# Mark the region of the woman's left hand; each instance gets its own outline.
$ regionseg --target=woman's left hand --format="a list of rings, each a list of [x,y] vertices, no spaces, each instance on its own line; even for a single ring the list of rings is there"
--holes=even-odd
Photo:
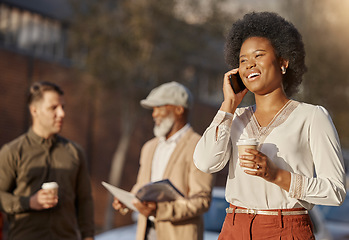
[[[281,169],[272,161],[265,155],[257,150],[251,149],[245,149],[247,154],[239,156],[240,160],[246,160],[250,162],[244,162],[244,163],[240,161],[240,166],[246,168],[251,168],[251,170],[243,170],[246,174],[258,176],[268,181],[276,184],[287,191],[289,191],[290,184],[291,180],[291,175],[288,171]]]

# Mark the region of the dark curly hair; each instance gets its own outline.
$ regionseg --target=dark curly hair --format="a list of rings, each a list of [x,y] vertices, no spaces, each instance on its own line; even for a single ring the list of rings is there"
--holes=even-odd
[[[269,12],[254,12],[246,14],[242,19],[235,22],[227,36],[225,47],[225,59],[227,64],[232,68],[239,68],[239,57],[241,46],[245,40],[251,37],[263,37],[268,39],[271,43],[275,50],[276,56],[289,61],[289,63],[286,74],[283,77],[284,90],[287,96],[289,97],[296,93],[300,84],[301,84],[303,75],[307,70],[305,63],[305,52],[302,37],[294,25],[275,13]]]

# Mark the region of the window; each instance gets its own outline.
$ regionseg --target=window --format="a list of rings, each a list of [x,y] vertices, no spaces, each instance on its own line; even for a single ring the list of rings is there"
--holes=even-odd
[[[36,13],[31,12],[3,4],[0,4],[0,45],[13,49],[18,49],[35,56],[59,59],[65,58],[65,41],[66,29],[64,28],[62,23],[57,20],[46,17]]]

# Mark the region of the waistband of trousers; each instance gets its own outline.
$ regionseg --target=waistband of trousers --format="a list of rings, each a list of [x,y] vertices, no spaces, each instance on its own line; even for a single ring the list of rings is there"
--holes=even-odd
[[[247,208],[238,207],[231,204],[229,208],[226,208],[226,213],[244,214],[261,215],[272,215],[276,216],[280,214],[278,213],[281,213],[281,215],[303,215],[308,214],[308,210],[307,210],[304,208],[281,209],[264,210]]]

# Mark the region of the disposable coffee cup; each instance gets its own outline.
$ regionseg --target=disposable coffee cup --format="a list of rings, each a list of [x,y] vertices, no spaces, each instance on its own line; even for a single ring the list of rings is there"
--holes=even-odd
[[[256,139],[254,138],[250,138],[252,139],[240,139],[237,143],[238,148],[239,156],[242,155],[249,155],[250,153],[245,152],[245,149],[257,149],[258,143]]]
[[[252,155],[244,150],[248,149],[257,149],[258,143],[256,139],[252,138],[248,139],[240,139],[237,143],[238,150],[239,156],[244,155]],[[250,163],[254,161],[245,160],[241,160],[239,157],[239,161],[242,163]],[[256,169],[241,167],[245,170],[256,171]]]
[[[47,182],[42,184],[42,189],[51,190],[53,191],[55,195],[58,195],[58,187],[59,187],[57,183],[55,182]]]

